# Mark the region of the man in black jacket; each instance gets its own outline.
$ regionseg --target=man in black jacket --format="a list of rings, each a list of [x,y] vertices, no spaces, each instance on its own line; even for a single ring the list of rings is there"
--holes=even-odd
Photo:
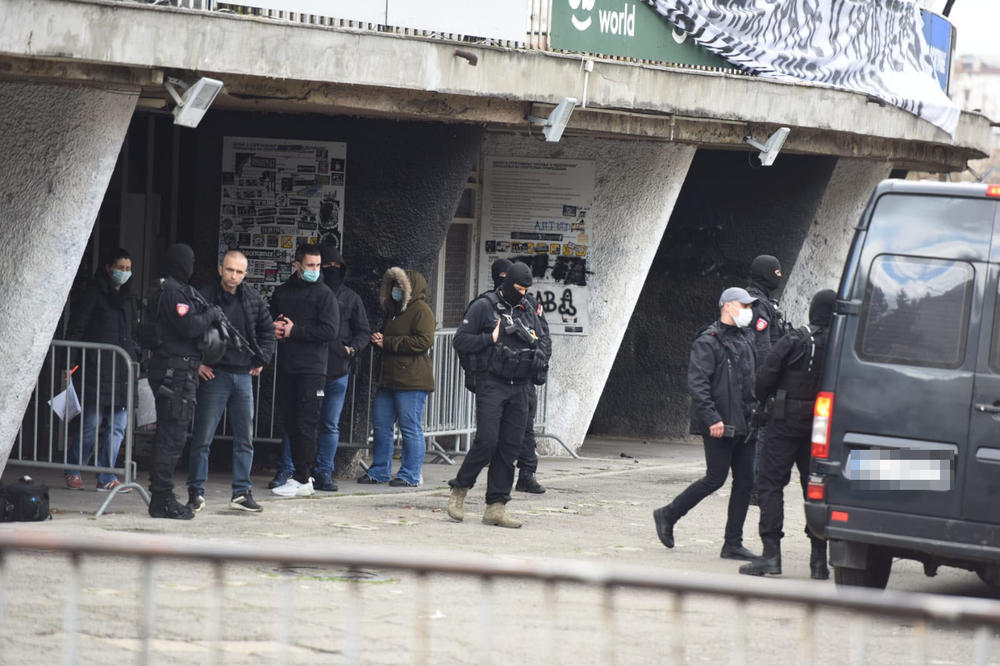
[[[315,459],[317,431],[326,380],[329,345],[338,338],[340,323],[338,299],[321,279],[321,252],[318,245],[302,244],[296,250],[293,276],[275,290],[270,303],[278,347],[276,396],[285,431],[289,435],[295,472],[285,483],[272,489],[273,494],[285,497],[300,497],[315,494],[310,469]]]
[[[691,484],[669,504],[653,512],[658,537],[668,549],[674,546],[673,528],[675,523],[703,499],[723,486],[731,468],[733,477],[724,542],[720,555],[724,559],[752,559],[757,556],[742,545],[742,530],[749,503],[755,443],[745,441],[750,429],[749,418],[754,405],[753,383],[755,370],[755,351],[748,328],[753,318],[752,304],[756,300],[742,288],[730,287],[720,297],[720,319],[699,333],[692,346],[688,372],[688,383],[692,398],[691,433],[703,435],[707,474]]]
[[[201,381],[197,393],[197,406],[190,449],[188,469],[188,505],[196,512],[205,507],[204,485],[207,478],[209,450],[222,414],[228,408],[227,419],[232,429],[232,494],[229,507],[239,511],[260,512],[262,507],[252,497],[250,475],[253,457],[253,411],[254,401],[252,380],[270,361],[275,349],[274,328],[266,304],[258,291],[243,281],[247,274],[248,260],[239,250],[226,252],[218,268],[220,280],[200,289],[208,304],[220,306],[231,325],[251,344],[249,348],[229,348],[219,360],[211,364],[201,364],[198,371]]]
[[[83,372],[74,376],[77,381],[83,375],[82,383],[77,383],[77,393],[82,396],[82,415],[68,427],[69,441],[66,453],[68,465],[86,464],[93,450],[103,423],[104,431],[94,460],[97,466],[114,467],[127,425],[126,406],[129,392],[135,388],[129,384],[127,362],[116,353],[91,350],[86,356]],[[132,259],[126,250],[119,248],[105,255],[101,267],[80,297],[71,303],[69,325],[66,332],[66,339],[116,345],[124,349],[132,361],[138,361],[139,353],[135,330],[136,310],[130,290]],[[114,473],[97,473],[97,490],[110,491],[121,485]],[[65,472],[65,484],[72,489],[82,489],[84,484],[79,470],[70,469]],[[79,357],[74,355],[73,363],[79,363]]]
[[[464,498],[484,467],[489,464],[486,498],[487,507],[482,520],[485,524],[511,528],[519,528],[522,524],[510,517],[505,510],[514,481],[514,463],[522,449],[528,418],[529,392],[534,392],[533,379],[547,367],[551,345],[538,342],[543,330],[537,309],[526,307],[524,297],[533,280],[530,269],[524,263],[515,263],[509,270],[499,290],[485,295],[472,303],[455,335],[455,351],[467,357],[466,365],[476,396],[477,431],[475,441],[454,479],[448,481],[451,487],[448,514],[454,521],[464,520]]]
[[[808,482],[814,401],[823,375],[829,327],[837,294],[831,290],[822,290],[814,295],[810,304],[808,328],[793,331],[778,341],[757,372],[755,387],[756,394],[762,403],[773,396],[774,402],[763,448],[759,456],[758,481],[760,493],[760,514],[759,529],[764,548],[762,556],[740,568],[740,573],[750,575],[781,574],[780,541],[783,537],[783,490],[790,480],[792,467],[797,466],[804,497]],[[810,578],[823,580],[829,577],[826,559],[826,542],[810,534],[807,529],[811,544]]]
[[[194,412],[197,383],[197,372],[202,358],[201,345],[203,335],[221,317],[221,309],[207,305],[188,283],[194,268],[194,252],[188,245],[176,244],[168,248],[163,264],[165,275],[149,294],[146,324],[149,332],[143,343],[154,351],[149,366],[149,382],[155,397],[157,428],[150,478],[151,499],[148,513],[155,518],[188,519],[195,517],[191,507],[178,503],[173,492],[173,472],[184,445]]]
[[[372,333],[361,297],[344,283],[347,275],[347,266],[339,250],[331,244],[323,243],[320,247],[324,282],[337,298],[340,317],[339,333],[336,340],[329,345],[326,380],[318,430],[316,459],[314,467],[314,489],[332,492],[339,490],[333,477],[335,456],[339,443],[339,422],[346,395],[351,370],[358,355],[367,347]],[[290,442],[287,434],[283,440],[278,472],[269,485],[273,488],[284,484],[293,472]]]

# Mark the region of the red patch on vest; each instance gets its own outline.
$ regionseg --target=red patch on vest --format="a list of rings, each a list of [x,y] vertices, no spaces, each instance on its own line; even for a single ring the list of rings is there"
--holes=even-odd
[[[536,305],[536,316],[541,316],[543,311],[543,309],[540,303]]]
[[[176,303],[176,310],[177,314],[181,317],[185,316],[189,312],[190,306],[186,304],[182,303]]]
[[[758,318],[756,325],[756,331],[764,331],[768,326],[768,322],[762,318]]]

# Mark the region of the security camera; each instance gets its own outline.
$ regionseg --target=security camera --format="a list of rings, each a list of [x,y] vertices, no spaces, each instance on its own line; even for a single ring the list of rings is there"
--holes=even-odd
[[[768,166],[772,165],[780,151],[791,130],[787,127],[781,127],[770,135],[766,142],[762,144],[749,136],[745,137],[744,141],[754,148],[760,151],[759,156],[762,166]]]
[[[566,97],[554,108],[547,118],[541,118],[533,116],[527,116],[528,123],[540,124],[543,128],[542,132],[547,142],[558,142],[561,138],[563,132],[566,127],[578,101],[574,98]]]
[[[184,81],[169,76],[164,82],[164,86],[176,103],[173,113],[175,124],[192,128],[196,128],[224,85],[221,81],[205,77],[201,78],[193,85],[189,87]],[[176,87],[180,87],[184,91],[182,96],[177,93]]]

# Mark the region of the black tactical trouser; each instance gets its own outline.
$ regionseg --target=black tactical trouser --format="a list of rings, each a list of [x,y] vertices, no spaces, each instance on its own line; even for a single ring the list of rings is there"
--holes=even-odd
[[[745,443],[742,435],[730,438],[713,438],[705,434],[703,438],[706,464],[706,475],[693,482],[665,508],[668,516],[673,522],[682,517],[702,500],[723,486],[731,469],[733,477],[724,537],[726,545],[737,546],[742,545],[742,530],[749,504],[755,443]]]
[[[174,487],[173,476],[177,461],[184,447],[195,411],[198,381],[197,372],[200,361],[197,357],[155,357],[150,361],[149,383],[155,398],[157,426],[150,473],[150,492],[155,493],[171,493]]]
[[[804,498],[808,481],[811,447],[811,422],[803,422],[797,427],[776,427],[772,424],[768,430],[760,456],[760,465],[758,469],[758,480],[760,515],[759,530],[761,538],[783,539],[783,491],[790,481],[792,467],[797,466]]]
[[[289,436],[292,458],[295,469],[293,478],[300,483],[308,482],[313,464],[315,460],[318,428],[326,381],[325,374],[282,374],[277,375],[276,397],[285,433]]]
[[[488,374],[482,381],[476,384],[476,406],[477,428],[476,437],[455,478],[448,482],[452,487],[472,488],[483,468],[489,464],[486,498],[487,504],[509,502],[514,480],[514,464],[522,449],[528,412],[528,393],[535,391],[531,382],[511,383]]]
[[[520,478],[528,478],[536,473],[538,465],[534,427],[537,408],[537,388],[533,385],[529,385],[527,394],[528,404],[527,424],[524,432],[523,445],[517,459],[518,474]]]

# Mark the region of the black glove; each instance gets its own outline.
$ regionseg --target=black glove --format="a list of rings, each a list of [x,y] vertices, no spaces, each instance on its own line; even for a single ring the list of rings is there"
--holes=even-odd
[[[215,323],[221,321],[225,316],[221,306],[215,305],[210,308],[211,323]]]

